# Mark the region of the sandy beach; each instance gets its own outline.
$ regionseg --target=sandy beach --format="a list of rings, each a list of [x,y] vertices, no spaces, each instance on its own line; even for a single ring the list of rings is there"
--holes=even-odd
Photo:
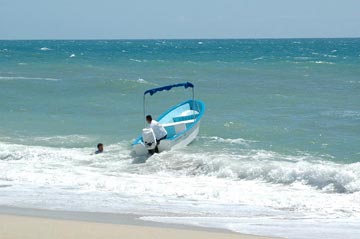
[[[150,223],[138,220],[132,216],[115,214],[65,212],[30,209],[23,209],[2,207],[0,210],[0,238],[3,239],[40,239],[75,238],[79,239],[106,238],[110,239],[121,238],[159,239],[166,238],[193,238],[198,239],[207,238],[214,239],[218,238],[227,239],[237,238],[246,239],[263,239],[271,237],[265,237],[241,234],[212,229],[188,227],[156,223]]]

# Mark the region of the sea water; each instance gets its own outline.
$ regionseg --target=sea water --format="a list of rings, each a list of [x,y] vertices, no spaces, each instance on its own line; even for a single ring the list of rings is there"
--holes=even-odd
[[[62,210],[140,214],[143,220],[185,224],[228,229],[239,232],[295,238],[359,238],[360,190],[360,39],[265,39],[261,40],[138,40],[104,41],[0,41],[0,205]],[[161,153],[147,159],[135,157],[131,150],[131,144],[144,127],[143,94],[146,89],[187,81],[195,84],[195,97],[205,102],[207,108],[201,124],[200,134],[192,144],[183,149]],[[167,108],[191,97],[191,91],[182,88],[146,97],[147,112],[156,117]],[[104,144],[105,153],[97,155],[93,154],[99,141]]]

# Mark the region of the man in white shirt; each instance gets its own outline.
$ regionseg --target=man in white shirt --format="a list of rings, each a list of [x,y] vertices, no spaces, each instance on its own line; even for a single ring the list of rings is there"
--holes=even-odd
[[[160,123],[155,120],[153,120],[151,115],[147,115],[146,118],[146,120],[150,127],[153,131],[154,132],[157,143],[156,147],[155,148],[153,153],[152,151],[151,153],[149,149],[149,153],[153,154],[155,152],[158,153],[159,153],[158,148],[157,146],[159,145],[161,140],[166,139],[167,135],[167,131],[165,129]]]

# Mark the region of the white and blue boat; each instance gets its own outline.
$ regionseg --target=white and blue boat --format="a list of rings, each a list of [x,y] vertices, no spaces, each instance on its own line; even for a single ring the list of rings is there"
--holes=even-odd
[[[157,118],[157,121],[166,129],[167,133],[166,139],[162,140],[158,146],[159,152],[185,147],[193,141],[197,136],[199,132],[200,124],[205,108],[205,106],[203,102],[194,98],[194,85],[189,82],[182,83],[150,89],[144,92],[143,100],[144,118],[145,120],[146,106],[146,97],[148,94],[151,96],[158,92],[164,91],[168,91],[176,87],[184,87],[185,89],[192,88],[192,99],[189,99],[167,110]],[[146,129],[143,129],[143,134],[141,135],[133,142],[132,147],[136,155],[144,155],[148,154],[148,150],[154,148],[148,142],[144,143]]]

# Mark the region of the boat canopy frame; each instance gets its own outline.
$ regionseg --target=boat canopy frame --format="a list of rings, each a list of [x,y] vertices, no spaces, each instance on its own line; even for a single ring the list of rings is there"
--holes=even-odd
[[[153,88],[145,91],[143,97],[143,108],[144,120],[146,117],[146,95],[148,94],[151,96],[158,92],[164,91],[168,91],[172,89],[173,88],[180,87],[184,87],[185,89],[190,88],[192,89],[192,99],[194,103],[195,97],[194,85],[190,82],[183,82],[185,83],[181,83],[164,86],[163,87]],[[146,119],[145,121],[145,127],[146,125]]]

